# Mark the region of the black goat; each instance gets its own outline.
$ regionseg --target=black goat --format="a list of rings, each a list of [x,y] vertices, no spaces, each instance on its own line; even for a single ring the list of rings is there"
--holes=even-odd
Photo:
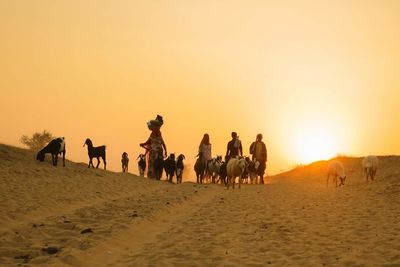
[[[87,145],[88,149],[88,155],[90,160],[89,161],[88,167],[89,169],[91,165],[94,169],[94,166],[92,160],[93,158],[97,158],[98,163],[97,164],[96,168],[98,168],[100,163],[100,156],[103,160],[104,166],[104,170],[106,170],[106,150],[105,152],[106,147],[105,146],[93,147],[93,145],[92,141],[88,138],[87,138],[83,146]]]
[[[161,151],[157,153],[157,158],[154,160],[153,165],[154,174],[156,179],[159,180],[161,179],[163,171],[164,163],[164,161],[163,152]]]
[[[128,171],[128,167],[129,161],[128,155],[125,151],[122,155],[121,164],[122,162],[122,170],[123,172],[127,172]]]
[[[183,154],[180,154],[177,159],[176,166],[176,174],[177,184],[182,183],[182,176],[184,168],[183,159],[184,161],[185,157]]]
[[[61,152],[63,156],[63,165],[65,168],[65,155],[66,151],[65,146],[65,142],[64,137],[60,137],[52,140],[41,150],[37,153],[37,155],[36,159],[42,162],[44,161],[46,152],[47,153],[51,153],[52,157],[52,162],[53,166],[57,166],[58,156]]]
[[[169,157],[164,161],[164,169],[166,173],[167,180],[172,183],[172,182],[176,169],[175,154],[173,153],[171,153]]]
[[[138,168],[140,176],[144,176],[144,174],[146,167],[146,163],[145,154],[140,154],[137,159],[139,160],[138,163]]]
[[[196,173],[196,182],[199,183],[203,183],[204,176],[206,167],[206,162],[204,161],[202,152],[199,152],[198,157],[198,158],[195,163],[194,168],[194,169]]]
[[[225,186],[227,183],[227,164],[230,158],[229,156],[225,156],[225,161],[222,161],[222,163],[220,169],[219,178],[217,182],[217,184],[220,180]]]
[[[221,166],[220,169],[219,180],[218,178],[217,184],[220,180],[225,186],[227,182],[227,162],[225,162],[223,161]]]

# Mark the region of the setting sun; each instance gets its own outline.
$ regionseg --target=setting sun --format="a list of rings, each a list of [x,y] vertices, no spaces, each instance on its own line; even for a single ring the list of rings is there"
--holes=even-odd
[[[309,126],[301,131],[298,135],[295,141],[296,143],[296,157],[300,163],[306,164],[315,161],[323,159],[329,159],[337,154],[337,143],[334,138],[334,134],[326,129],[327,128],[322,128]]]

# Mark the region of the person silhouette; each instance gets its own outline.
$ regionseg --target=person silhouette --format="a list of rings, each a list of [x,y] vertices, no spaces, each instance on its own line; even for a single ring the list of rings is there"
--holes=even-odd
[[[235,158],[243,155],[242,145],[236,132],[232,132],[231,134],[232,140],[228,142],[227,146],[227,150],[226,155],[227,156],[230,158]]]
[[[147,167],[148,165],[147,177],[151,178],[155,178],[154,167],[154,162],[157,158],[159,153],[164,153],[164,157],[167,157],[167,149],[161,133],[160,129],[163,124],[163,120],[162,116],[158,115],[155,120],[151,120],[146,124],[151,132],[150,136],[146,142],[140,144],[140,146],[146,149],[146,155],[148,152],[148,162]]]
[[[253,142],[250,147],[250,153],[252,157],[253,162],[255,160],[259,162],[260,164],[257,170],[257,175],[260,176],[260,183],[264,185],[264,176],[266,168],[267,156],[267,149],[265,143],[261,141],[263,137],[262,134],[257,134],[256,139],[257,140]]]
[[[206,167],[205,174],[205,179],[208,180],[210,179],[210,175],[208,171],[208,163],[212,158],[212,146],[210,142],[209,134],[205,133],[200,143],[198,153],[202,155],[202,159]]]

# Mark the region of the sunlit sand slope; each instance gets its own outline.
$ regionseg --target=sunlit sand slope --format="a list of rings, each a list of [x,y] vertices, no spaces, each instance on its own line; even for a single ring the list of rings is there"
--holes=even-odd
[[[380,157],[381,167],[378,171],[376,180],[367,184],[362,176],[361,158],[340,158],[346,168],[348,175],[346,186],[336,189],[331,184],[326,188],[325,162],[320,162],[269,178],[266,186],[245,185],[239,190],[228,190],[216,185],[196,185],[189,183],[174,185],[164,182],[158,182],[132,175],[87,169],[85,164],[67,162],[66,168],[50,166],[49,160],[42,163],[35,161],[31,152],[0,144],[0,265],[9,266],[25,265],[32,266],[388,266],[400,266],[400,157]]]

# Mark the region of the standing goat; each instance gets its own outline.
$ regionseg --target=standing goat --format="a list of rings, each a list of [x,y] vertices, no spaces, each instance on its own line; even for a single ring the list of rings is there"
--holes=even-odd
[[[373,181],[377,171],[378,167],[378,158],[375,156],[370,156],[372,155],[365,157],[362,162],[364,173],[366,177],[367,182],[368,182],[368,178],[370,177],[372,181]]]
[[[171,153],[169,157],[164,161],[164,169],[166,173],[167,180],[171,183],[172,183],[173,178],[176,171],[175,153]]]
[[[255,159],[251,160],[249,159],[251,158],[247,157],[245,158],[248,165],[246,170],[248,174],[250,179],[250,183],[253,184],[257,184],[258,176],[258,169],[260,165],[260,162]]]
[[[139,159],[138,164],[138,168],[140,176],[144,176],[145,168],[146,170],[146,161],[145,154],[140,154],[137,159],[138,161]]]
[[[338,176],[340,181],[339,186],[340,186],[345,184],[346,176],[344,167],[342,163],[338,161],[331,161],[330,163],[329,161],[327,172],[327,181],[326,185],[328,186],[328,184],[330,176],[333,176],[333,183],[334,181],[336,188],[338,185],[338,178],[337,180]]]
[[[106,149],[105,145],[97,147],[93,147],[93,145],[92,141],[88,138],[87,138],[83,146],[87,145],[88,149],[89,162],[88,167],[89,169],[91,165],[94,169],[94,166],[92,160],[93,158],[97,158],[97,164],[96,168],[98,168],[100,163],[100,156],[103,160],[104,166],[104,170],[106,170],[106,153],[105,149]]]
[[[183,161],[185,158],[186,157],[182,154],[180,154],[177,159],[176,166],[176,174],[177,184],[182,183],[182,178],[184,167]]]
[[[52,162],[53,166],[57,166],[58,156],[61,152],[63,156],[63,165],[65,168],[65,155],[66,151],[65,146],[65,139],[64,137],[60,137],[52,140],[41,150],[37,153],[37,155],[36,159],[42,162],[44,161],[46,152],[47,153],[51,153],[52,157]]]
[[[211,176],[212,182],[212,183],[216,183],[216,178],[219,174],[221,165],[222,165],[222,156],[218,156],[214,158],[213,158],[207,162],[207,171],[209,176]]]
[[[122,170],[123,172],[127,172],[128,171],[128,167],[129,161],[128,154],[125,152],[123,152],[121,161],[122,165]]]
[[[196,173],[196,182],[199,183],[203,183],[204,176],[206,167],[206,163],[203,157],[203,153],[201,152],[199,152],[198,157],[195,163],[194,168],[194,169]]]
[[[162,176],[164,164],[164,160],[163,151],[161,150],[157,152],[157,157],[154,161],[153,163],[153,167],[155,178],[158,180],[160,180]]]
[[[225,156],[225,161],[222,161],[221,164],[219,174],[218,180],[215,182],[218,183],[220,182],[223,183],[226,187],[227,183],[227,164],[230,158],[229,156]]]
[[[235,181],[236,177],[239,177],[239,188],[241,188],[242,179],[241,178],[247,167],[247,163],[245,159],[243,158],[238,159],[236,158],[232,158],[228,161],[227,166],[227,181],[226,185],[228,190],[231,183],[234,190],[235,186]]]

